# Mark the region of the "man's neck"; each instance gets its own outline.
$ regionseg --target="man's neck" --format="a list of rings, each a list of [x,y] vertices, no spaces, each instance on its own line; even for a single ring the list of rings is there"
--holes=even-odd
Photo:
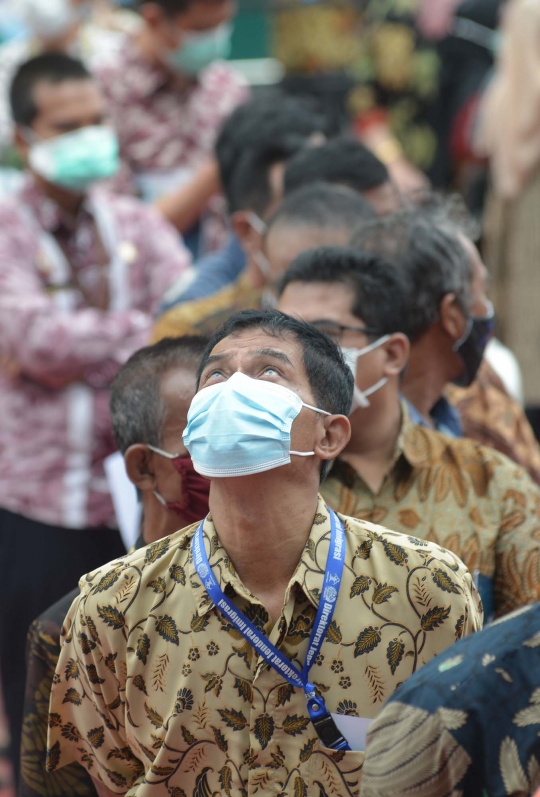
[[[270,484],[269,473],[264,473],[248,477],[217,479],[212,482],[210,497],[210,510],[216,531],[242,582],[263,604],[274,621],[280,616],[287,586],[299,562],[310,534],[317,506],[318,485],[314,483],[301,488],[281,476],[273,479],[274,484]]]
[[[180,74],[171,70],[162,59],[159,55],[160,51],[156,46],[155,41],[151,32],[146,25],[143,25],[137,35],[135,39],[138,48],[144,59],[154,67],[162,71],[167,78],[171,86],[180,91],[184,91],[192,84],[194,79],[190,76]]]
[[[176,512],[163,506],[155,496],[150,492],[144,492],[142,499],[142,505],[143,515],[141,531],[145,544],[153,543],[182,529],[190,524],[181,517]]]
[[[135,40],[138,47],[145,60],[156,66],[161,65],[155,51],[154,40],[152,35],[147,26],[143,24],[137,34]]]
[[[387,384],[373,399],[370,407],[357,409],[351,417],[351,439],[340,457],[354,468],[373,491],[377,492],[392,464],[402,423],[401,412],[397,391],[392,384]]]
[[[56,203],[64,212],[67,215],[75,220],[85,199],[85,194],[76,194],[42,179],[39,175],[34,175],[34,180],[38,190]]]
[[[446,361],[443,356],[439,357],[436,351],[430,348],[422,339],[412,346],[408,367],[403,380],[402,393],[422,415],[425,419],[429,421],[432,409],[442,396],[446,385],[449,381]]]

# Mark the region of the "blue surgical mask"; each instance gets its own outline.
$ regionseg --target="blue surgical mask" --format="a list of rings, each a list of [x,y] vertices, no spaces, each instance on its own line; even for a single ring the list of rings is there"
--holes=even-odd
[[[195,470],[203,476],[218,478],[251,475],[288,464],[292,456],[314,456],[314,451],[302,452],[292,451],[290,438],[292,423],[304,407],[325,415],[330,413],[307,404],[294,392],[283,386],[263,380],[253,379],[237,371],[227,381],[202,389],[194,398],[189,409],[187,426],[183,434],[184,444],[190,453]]]
[[[194,76],[210,65],[213,61],[227,58],[230,53],[231,45],[232,25],[226,22],[210,30],[185,32],[178,47],[167,54],[167,62],[172,69],[180,74]]]

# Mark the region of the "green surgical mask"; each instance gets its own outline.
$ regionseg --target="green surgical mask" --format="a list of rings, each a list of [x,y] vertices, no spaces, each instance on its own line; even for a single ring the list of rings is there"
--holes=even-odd
[[[215,60],[227,58],[230,52],[231,44],[232,25],[226,22],[210,30],[197,32],[193,31],[184,33],[181,43],[176,49],[169,52],[167,56],[167,62],[174,71],[186,75],[195,76]]]
[[[117,137],[113,129],[102,124],[87,127],[49,139],[35,141],[29,148],[29,165],[33,170],[47,181],[77,193],[83,193],[94,182],[112,177],[117,173],[119,166],[119,147]]]

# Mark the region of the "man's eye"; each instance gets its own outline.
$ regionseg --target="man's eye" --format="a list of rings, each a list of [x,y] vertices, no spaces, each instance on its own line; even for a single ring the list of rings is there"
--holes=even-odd
[[[273,367],[269,366],[264,369],[264,375],[279,375],[277,370]]]

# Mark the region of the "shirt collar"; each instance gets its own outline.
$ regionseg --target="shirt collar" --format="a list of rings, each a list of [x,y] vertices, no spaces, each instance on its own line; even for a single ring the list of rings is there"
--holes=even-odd
[[[331,522],[328,508],[321,496],[319,496],[313,525],[300,560],[287,588],[285,596],[285,605],[288,601],[294,586],[301,589],[314,607],[318,607],[321,594],[329,547]],[[204,522],[205,547],[213,573],[222,591],[230,595],[232,590],[254,604],[258,599],[243,585],[216,533],[211,515],[208,515]],[[190,553],[189,565],[190,581],[195,601],[198,616],[202,618],[214,605],[199,578]]]
[[[434,425],[437,430],[451,437],[463,437],[463,432],[461,420],[458,410],[448,400],[445,396],[442,396],[432,409],[430,415]],[[402,402],[406,404],[412,423],[422,426],[426,428],[431,428],[422,415],[411,402],[404,398]]]
[[[395,471],[399,462],[405,460],[412,468],[429,468],[440,459],[446,446],[443,439],[429,431],[425,422],[417,422],[416,417],[421,417],[418,412],[406,399],[401,399],[402,422],[391,466],[388,473]],[[346,462],[338,458],[334,464],[331,473],[352,490],[355,481],[359,476],[355,470]]]
[[[81,207],[75,225],[72,217],[67,215],[58,204],[39,189],[31,173],[28,172],[19,194],[22,204],[29,209],[44,231],[50,233],[55,233],[62,229],[71,231],[82,218],[93,216],[90,204],[86,198]]]
[[[410,404],[403,399],[401,403],[402,413],[402,424],[398,441],[398,449],[412,467],[419,468],[431,468],[435,462],[440,460],[446,445],[444,439],[428,430],[425,424],[416,423],[410,413]]]

